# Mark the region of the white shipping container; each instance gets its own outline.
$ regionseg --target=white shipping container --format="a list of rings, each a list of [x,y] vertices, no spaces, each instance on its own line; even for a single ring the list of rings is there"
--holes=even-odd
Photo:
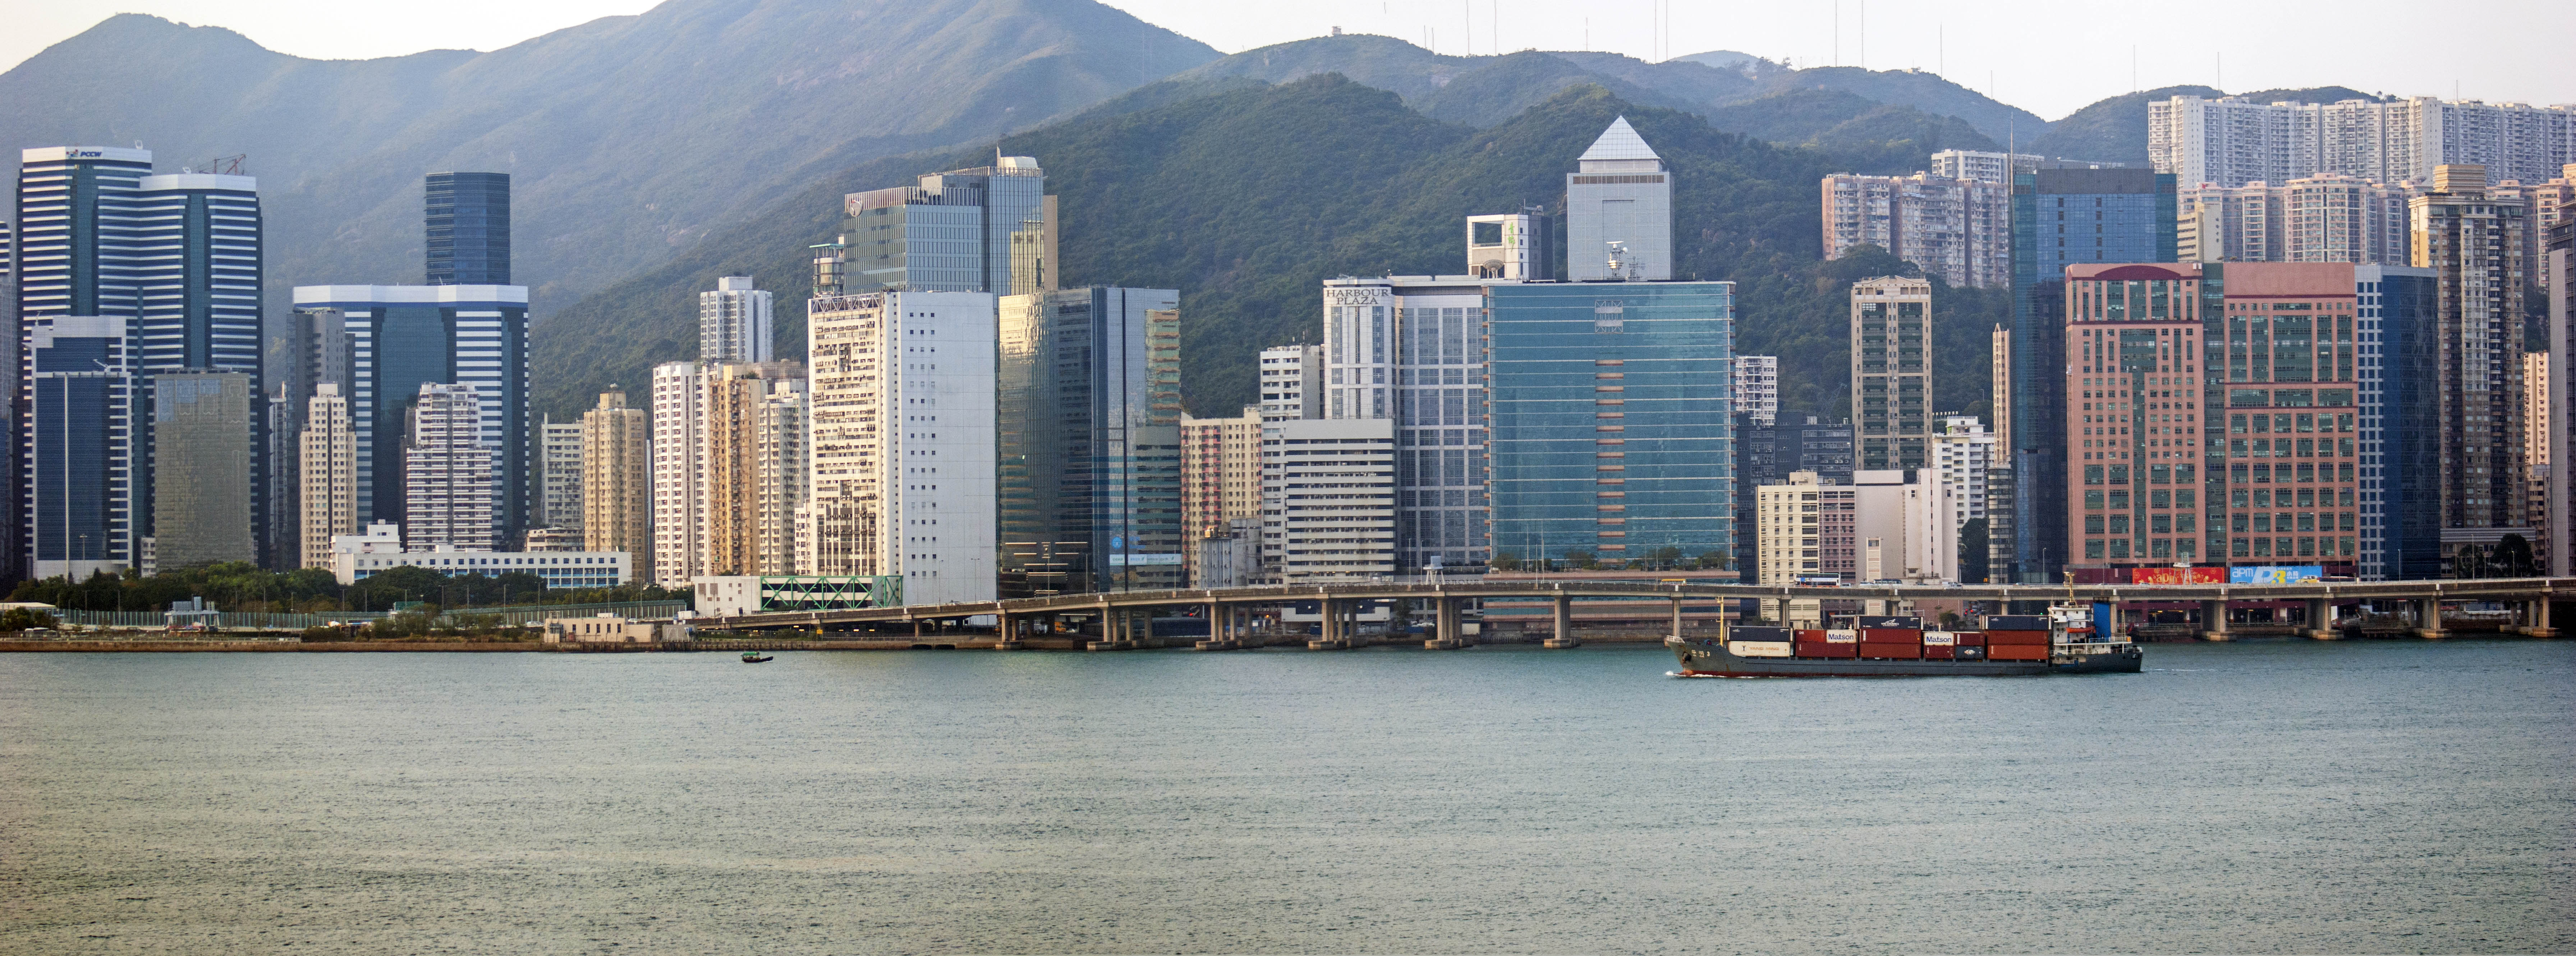
[[[1825,632],[1827,643],[1844,644],[1850,644],[1857,643],[1859,638],[1859,630],[1851,629],[1830,629]]]
[[[1785,642],[1737,641],[1729,644],[1729,650],[1736,655],[1743,657],[1775,657],[1784,658],[1793,656],[1792,643]]]
[[[1939,645],[1948,646],[1957,644],[1954,632],[1940,631],[1925,631],[1922,643],[1926,645]]]

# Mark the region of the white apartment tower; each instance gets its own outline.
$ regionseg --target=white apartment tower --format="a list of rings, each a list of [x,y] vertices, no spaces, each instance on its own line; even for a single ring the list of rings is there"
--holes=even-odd
[[[1996,457],[1997,437],[1988,433],[1975,416],[1949,416],[1944,419],[1943,430],[1932,437],[1931,481],[1947,501],[1952,524],[1950,531],[1953,536],[1971,519],[1988,517],[1986,474]]]
[[[705,367],[695,362],[668,362],[652,368],[650,394],[652,582],[664,587],[688,587],[696,577],[707,575],[707,498],[705,483]]]
[[[1397,573],[1395,422],[1382,420],[1300,420],[1264,424],[1265,467],[1264,562],[1282,583],[1336,580],[1360,580]]]
[[[424,383],[411,413],[404,454],[405,538],[414,550],[427,550],[440,546],[466,551],[492,551],[497,508],[491,446],[483,439],[483,405],[473,385]]]
[[[808,328],[811,482],[800,525],[799,561],[814,574],[902,576],[907,604],[993,599],[997,591],[997,463],[996,381],[997,299],[991,293],[887,290],[816,297],[809,302]]]
[[[1854,412],[1856,469],[1913,470],[1928,466],[1931,431],[1931,286],[1927,280],[1885,275],[1855,283],[1851,289],[1851,401]]]
[[[700,293],[700,362],[767,362],[772,360],[772,293],[753,288],[753,279],[747,276],[720,277],[716,289]]]
[[[558,529],[578,534],[582,528],[583,428],[579,422],[556,423],[546,420],[540,427],[540,461],[543,472],[540,484],[540,512],[535,523],[537,527]]]
[[[356,440],[348,400],[337,383],[319,383],[308,403],[300,448],[301,535],[299,568],[330,567],[332,559],[332,540],[335,536],[358,534]]]
[[[1320,346],[1300,344],[1267,348],[1259,353],[1260,416],[1266,422],[1323,417],[1323,364]]]
[[[2544,182],[2576,158],[2576,106],[2539,106],[2419,97],[2394,101],[2348,100],[2330,104],[2256,103],[2246,99],[2179,96],[2149,104],[2149,153],[2156,171],[2175,174],[2182,185],[2238,186],[2253,182],[2283,183],[2325,172],[2382,182],[2429,181],[2441,164],[2475,164],[2487,167],[2492,181]]]
[[[1733,411],[1735,415],[1748,416],[1752,424],[1766,427],[1776,424],[1779,404],[1778,393],[1778,356],[1743,355],[1735,357],[1732,379]]]
[[[1611,279],[1670,280],[1673,274],[1673,253],[1670,176],[1662,160],[1621,115],[1579,158],[1579,169],[1566,177],[1567,277],[1574,282]],[[1612,259],[1617,258],[1620,275],[1612,275]]]
[[[1863,244],[1874,245],[1958,287],[2000,288],[2010,285],[2011,263],[2010,188],[2001,184],[1965,178],[1944,178],[1918,173],[1911,176],[1829,175],[1821,180],[1824,256],[1832,260]]]

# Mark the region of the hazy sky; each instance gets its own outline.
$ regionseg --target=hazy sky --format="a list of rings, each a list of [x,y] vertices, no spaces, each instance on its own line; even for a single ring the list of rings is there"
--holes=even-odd
[[[2272,0],[2164,0],[2158,3],[2074,3],[2063,0],[1950,0],[1944,3],[1826,0],[1720,4],[1682,0],[1415,0],[1108,0],[1114,6],[1229,52],[1327,33],[1333,27],[1394,36],[1452,54],[1529,48],[1610,50],[1649,59],[1728,48],[1804,66],[1833,64],[1932,70],[2052,120],[2104,96],[2184,82],[2240,90],[2337,84],[2372,92],[2550,103],[2576,102],[2576,60],[2565,52],[2576,31],[2576,4],[2563,0],[2468,0],[2439,4],[2369,0],[2334,4]],[[145,12],[192,24],[229,27],[272,49],[306,57],[365,58],[440,48],[493,49],[598,17],[642,12],[652,0],[439,0],[433,3],[299,0],[0,0],[0,64],[12,65],[116,12]],[[2440,23],[2416,24],[2431,9]]]

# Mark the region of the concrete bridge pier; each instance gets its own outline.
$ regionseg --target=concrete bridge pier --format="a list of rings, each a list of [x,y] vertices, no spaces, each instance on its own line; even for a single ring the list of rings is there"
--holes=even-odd
[[[2413,600],[2411,603],[2414,607],[2417,626],[2415,633],[2418,637],[2428,639],[2442,639],[2448,637],[2443,625],[2441,610],[2442,600],[2438,597]]]
[[[2201,602],[2202,631],[2201,636],[2203,640],[2215,642],[2225,642],[2233,640],[2228,628],[2228,602],[2222,600]]]
[[[2527,636],[2547,638],[2558,636],[2555,629],[2550,626],[2550,603],[2545,597],[2520,602],[2520,631]]]
[[[1543,642],[1543,647],[1551,649],[1573,648],[1580,646],[1580,640],[1572,632],[1569,597],[1560,591],[1554,595],[1552,603],[1553,628],[1551,637]]]
[[[2307,636],[2316,640],[2336,640],[2341,638],[2341,634],[2333,626],[2334,605],[2328,599],[2309,599],[2305,602],[2306,608],[2306,625],[2308,629]]]
[[[1459,599],[1442,596],[1431,599],[1434,613],[1434,636],[1425,642],[1425,648],[1435,650],[1457,650],[1469,646],[1463,635],[1460,603]]]
[[[1020,631],[1026,622],[1021,618],[1006,612],[1001,612],[996,615],[996,650],[1019,650],[1025,646]]]
[[[1348,647],[1342,640],[1344,625],[1340,617],[1342,611],[1341,602],[1327,597],[1320,602],[1320,632],[1316,638],[1308,642],[1309,650],[1338,650]]]

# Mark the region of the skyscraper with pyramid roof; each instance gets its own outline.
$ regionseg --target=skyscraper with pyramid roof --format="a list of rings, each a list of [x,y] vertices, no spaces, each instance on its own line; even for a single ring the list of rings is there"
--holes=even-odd
[[[1595,281],[1612,279],[1669,280],[1673,275],[1670,175],[1661,159],[1622,115],[1579,157],[1579,169],[1566,179],[1567,275],[1572,281]]]

